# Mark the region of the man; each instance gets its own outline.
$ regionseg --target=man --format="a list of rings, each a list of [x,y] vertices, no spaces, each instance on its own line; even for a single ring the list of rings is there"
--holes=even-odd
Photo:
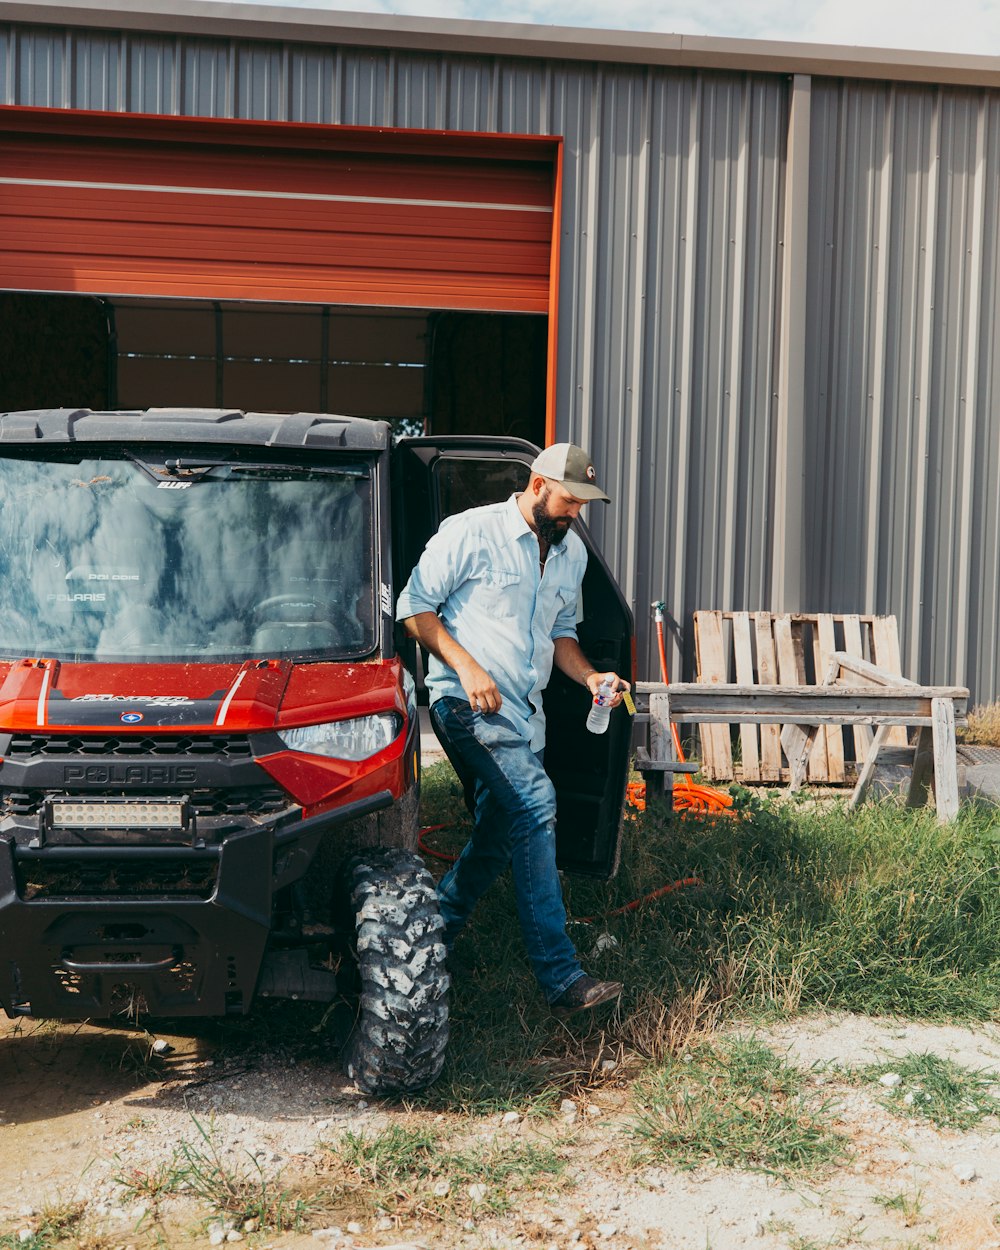
[[[566,933],[566,917],[555,859],[555,790],[542,765],[545,731],[542,695],[554,665],[595,694],[603,680],[613,685],[612,707],[629,684],[615,673],[597,671],[583,653],[576,635],[580,589],[587,561],[586,547],[570,526],[588,500],[611,501],[599,487],[589,455],[577,445],[562,443],[547,448],[533,461],[527,488],[502,503],[475,508],[446,520],[426,548],[397,604],[397,618],[431,655],[427,680],[434,729],[474,804],[474,830],[468,843],[438,889],[449,949],[480,897],[507,866],[511,865],[519,920],[527,951],[544,996],[558,1015],[589,1009],[620,995],[621,984],[596,980],[585,973]]]

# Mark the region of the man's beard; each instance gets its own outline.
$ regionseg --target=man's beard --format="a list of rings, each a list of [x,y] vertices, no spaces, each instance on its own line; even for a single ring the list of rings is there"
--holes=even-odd
[[[532,511],[532,516],[538,536],[551,546],[557,546],[562,543],[572,523],[571,518],[554,518],[548,515],[547,504],[550,492],[547,487],[545,492],[533,506]]]

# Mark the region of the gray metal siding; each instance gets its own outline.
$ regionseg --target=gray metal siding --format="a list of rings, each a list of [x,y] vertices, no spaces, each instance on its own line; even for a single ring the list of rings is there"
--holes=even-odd
[[[967,679],[981,699],[1000,690],[994,642],[1000,608],[1000,433],[992,418],[999,333],[1000,94],[987,90],[816,78],[812,88],[805,372],[805,513],[789,547],[806,552],[801,603],[771,602],[784,184],[789,101],[788,75],[555,60],[0,25],[0,103],[358,125],[564,135],[565,140],[557,397],[557,435],[589,444],[614,503],[590,508],[590,524],[637,611],[640,676],[656,673],[648,604],[661,597],[683,626],[696,607],[890,611],[900,616],[906,671],[923,679]],[[681,656],[671,647],[670,668],[679,676]]]
[[[994,697],[1000,687],[995,639],[1000,591],[997,391],[994,366],[1000,317],[997,244],[1000,183],[1000,93],[975,90],[868,85],[831,80],[813,85],[806,430],[809,516],[808,600],[824,610],[853,610],[858,605],[899,615],[905,670],[924,679],[968,681],[981,698]]]
[[[28,105],[347,124],[563,135],[565,140],[557,432],[589,445],[615,502],[609,509],[590,508],[590,525],[635,607],[640,629],[640,669],[650,674],[649,603],[662,597],[679,620],[697,606],[767,600],[771,398],[780,242],[776,229],[781,187],[786,86],[781,78],[636,67],[314,47],[0,27],[0,100]]]

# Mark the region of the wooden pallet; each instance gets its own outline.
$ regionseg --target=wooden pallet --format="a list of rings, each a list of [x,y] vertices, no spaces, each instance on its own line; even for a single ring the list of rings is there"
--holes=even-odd
[[[804,686],[821,684],[832,654],[839,651],[901,677],[898,631],[896,617],[853,614],[773,614],[769,612],[729,612],[696,610],[694,617],[698,681],[716,684]],[[781,750],[781,725],[740,724],[740,763],[734,764],[730,726],[723,724],[700,724],[703,774],[714,780],[739,780],[747,784],[788,781],[791,772]],[[871,727],[828,725],[818,735],[809,756],[807,778],[813,782],[843,784],[854,777],[871,752],[873,737]],[[903,726],[888,728],[880,746],[907,746],[907,732]]]

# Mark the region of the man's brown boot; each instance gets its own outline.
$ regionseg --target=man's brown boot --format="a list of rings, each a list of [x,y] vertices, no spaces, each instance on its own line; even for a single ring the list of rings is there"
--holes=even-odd
[[[569,1016],[579,1011],[591,1009],[620,995],[623,987],[619,982],[600,981],[585,974],[572,983],[559,997],[550,1004],[553,1013],[561,1017]]]

